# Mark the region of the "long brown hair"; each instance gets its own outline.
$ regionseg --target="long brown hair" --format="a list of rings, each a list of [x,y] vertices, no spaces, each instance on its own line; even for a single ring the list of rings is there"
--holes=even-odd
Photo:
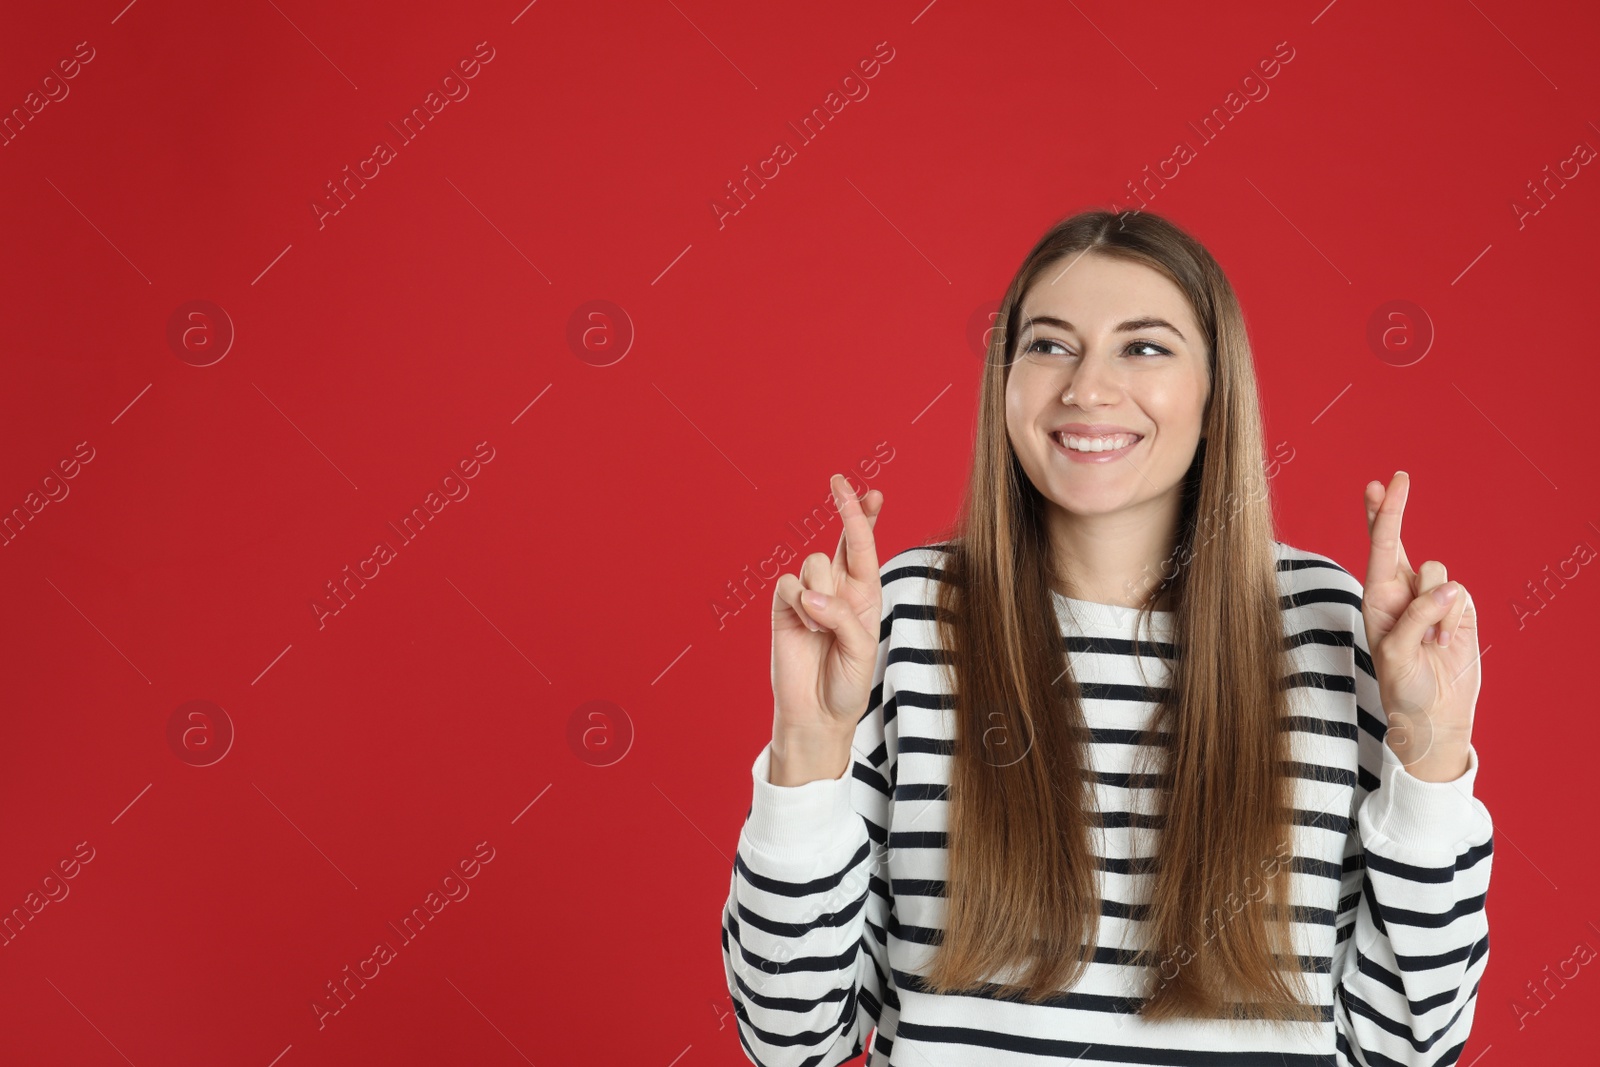
[[[949,807],[945,932],[923,983],[930,993],[981,989],[985,975],[1007,972],[996,995],[1038,1003],[1080,979],[1096,943],[1100,911],[1089,831],[1092,799],[1080,691],[1064,651],[1051,591],[1074,591],[1047,537],[1046,503],[1009,444],[1003,395],[1023,326],[1019,305],[1035,280],[1085,251],[1142,263],[1170,278],[1187,296],[1204,337],[1211,383],[1198,450],[1184,478],[1176,547],[1134,618],[1137,637],[1159,600],[1172,606],[1171,648],[1153,647],[1171,667],[1171,681],[1142,740],[1146,759],[1164,753],[1168,771],[1141,780],[1155,784],[1163,813],[1133,821],[1162,828],[1157,856],[1136,857],[1129,873],[1150,872],[1150,902],[1130,908],[1146,937],[1125,962],[1149,964],[1152,986],[1139,1011],[1150,1020],[1189,1016],[1307,1019],[1304,978],[1289,936],[1290,794],[1285,679],[1290,667],[1279,599],[1260,410],[1247,334],[1235,294],[1217,262],[1196,240],[1157,214],[1095,210],[1061,220],[1030,251],[1005,292],[983,370],[975,451],[963,507],[948,537],[936,612],[956,712]]]

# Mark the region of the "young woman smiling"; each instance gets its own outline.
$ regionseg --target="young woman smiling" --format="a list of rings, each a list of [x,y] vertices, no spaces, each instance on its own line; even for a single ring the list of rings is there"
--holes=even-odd
[[[1408,476],[1365,487],[1370,550],[1365,585],[1328,557],[1275,539],[1252,357],[1235,294],[1214,258],[1190,236],[1157,215],[1092,211],[1062,221],[1037,242],[1006,291],[982,380],[976,449],[961,517],[946,537],[878,561],[874,530],[884,498],[832,481],[845,528],[834,558],[816,552],[778,582],[773,605],[774,734],[752,766],[753,793],[723,914],[723,958],[744,1051],[759,1066],[832,1067],[869,1048],[871,1067],[973,1064],[1369,1065],[1453,1063],[1467,1038],[1489,949],[1485,903],[1492,858],[1492,820],[1473,790],[1478,760],[1469,738],[1480,679],[1472,598],[1432,559],[1413,571],[1400,539]]]

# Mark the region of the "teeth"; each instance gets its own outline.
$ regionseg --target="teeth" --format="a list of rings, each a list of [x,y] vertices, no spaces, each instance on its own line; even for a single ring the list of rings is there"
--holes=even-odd
[[[1132,434],[1118,434],[1106,436],[1087,436],[1069,435],[1057,433],[1055,438],[1071,450],[1083,452],[1096,452],[1116,450],[1127,446],[1139,438]]]

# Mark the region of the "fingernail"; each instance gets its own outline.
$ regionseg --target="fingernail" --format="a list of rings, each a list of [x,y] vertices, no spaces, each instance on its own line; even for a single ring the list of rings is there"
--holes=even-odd
[[[1452,635],[1450,631],[1446,630],[1442,630],[1439,637],[1438,643],[1442,646],[1448,645]]]
[[[1452,583],[1445,583],[1447,584],[1434,588],[1433,595],[1437,604],[1442,605],[1448,604],[1452,600],[1456,594],[1458,587]]]
[[[818,592],[807,590],[802,596],[803,601],[808,606],[820,610],[824,608],[826,604],[826,597]]]

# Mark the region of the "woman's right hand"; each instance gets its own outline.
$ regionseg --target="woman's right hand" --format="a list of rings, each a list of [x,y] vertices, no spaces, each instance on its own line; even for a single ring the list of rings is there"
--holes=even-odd
[[[858,500],[848,480],[837,474],[829,481],[844,525],[833,561],[821,551],[804,558],[799,575],[785,574],[778,579],[773,605],[772,683],[776,707],[768,778],[776,785],[798,785],[821,778],[839,778],[850,764],[850,744],[870,696],[876,666],[881,618],[881,583],[873,529],[884,499],[875,489]],[[815,607],[806,602],[805,593],[822,594],[826,603]]]

